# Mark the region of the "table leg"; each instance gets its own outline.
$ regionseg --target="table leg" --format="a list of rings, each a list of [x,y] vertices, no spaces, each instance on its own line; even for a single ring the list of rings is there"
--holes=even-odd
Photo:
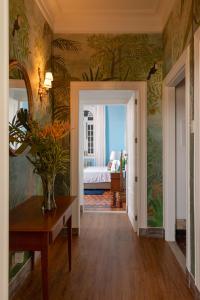
[[[71,215],[67,222],[67,228],[68,244],[68,258],[69,268],[69,272],[71,272],[71,252],[72,244],[71,246],[72,242],[72,218]]]
[[[45,247],[41,250],[41,258],[42,274],[42,286],[43,300],[47,300],[49,299],[48,284],[48,247],[49,246]]]
[[[31,255],[31,270],[34,270],[35,254],[34,250]]]
[[[116,192],[114,190],[113,195],[113,199],[112,208],[115,208],[116,206]]]
[[[123,208],[123,198],[121,192],[119,192],[119,196],[120,204],[120,208]]]

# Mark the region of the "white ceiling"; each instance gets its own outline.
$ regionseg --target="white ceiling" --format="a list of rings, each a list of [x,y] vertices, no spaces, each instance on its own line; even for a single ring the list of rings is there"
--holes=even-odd
[[[174,3],[174,0],[36,0],[42,12],[52,27],[55,33],[137,33],[162,32],[163,29],[168,17]]]

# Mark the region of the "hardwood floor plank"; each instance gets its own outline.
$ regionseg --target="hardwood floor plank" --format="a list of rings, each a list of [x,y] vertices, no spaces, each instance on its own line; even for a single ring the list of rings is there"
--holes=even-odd
[[[81,221],[81,233],[80,237],[73,237],[72,246],[72,272],[68,273],[68,268],[66,248],[66,237],[61,235],[50,250],[49,264],[50,282],[50,300],[56,300],[131,300],[187,300],[194,299],[187,285],[185,277],[172,252],[168,244],[163,240],[148,238],[138,238],[133,231],[130,223],[126,214],[89,213],[83,215]],[[39,263],[16,295],[13,300],[37,300],[42,299],[41,290],[41,269]]]

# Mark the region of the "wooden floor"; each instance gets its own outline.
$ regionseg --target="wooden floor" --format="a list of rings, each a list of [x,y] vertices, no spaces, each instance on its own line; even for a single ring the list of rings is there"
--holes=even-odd
[[[81,236],[73,238],[73,261],[71,274],[68,273],[66,239],[63,235],[58,238],[51,249],[50,256],[50,295],[51,300],[137,300],[189,300],[193,298],[187,286],[184,274],[178,264],[167,243],[162,240],[145,238],[138,238],[133,231],[126,214],[90,213],[82,215],[81,230]],[[36,300],[41,299],[41,285],[40,264],[38,264],[14,299],[17,300]]]

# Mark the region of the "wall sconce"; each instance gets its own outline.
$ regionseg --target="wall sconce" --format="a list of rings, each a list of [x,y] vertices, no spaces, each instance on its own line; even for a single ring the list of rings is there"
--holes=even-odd
[[[43,84],[42,80],[41,71],[39,67],[38,69],[39,83],[38,94],[40,98],[40,101],[42,101],[42,98],[48,94],[48,90],[53,87],[52,86],[53,76],[51,72],[46,72],[44,82]]]

